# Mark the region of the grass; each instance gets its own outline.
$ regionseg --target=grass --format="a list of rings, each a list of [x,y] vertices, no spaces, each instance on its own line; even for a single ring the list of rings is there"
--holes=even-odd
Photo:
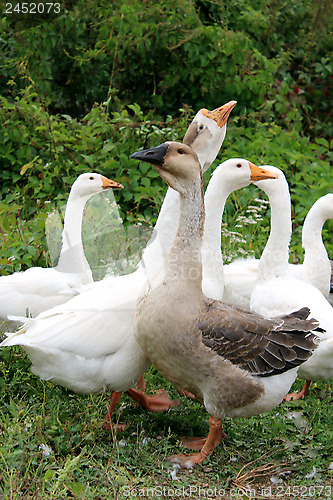
[[[51,383],[41,381],[30,372],[28,359],[20,348],[7,348],[1,350],[0,445],[0,498],[4,500],[25,499],[52,499],[75,498],[79,499],[172,498],[231,498],[236,499],[261,498],[332,498],[333,483],[333,428],[332,381],[314,384],[306,400],[282,404],[270,413],[246,419],[225,419],[225,430],[229,437],[204,464],[191,471],[176,469],[166,461],[169,455],[186,451],[178,436],[206,435],[208,431],[208,414],[199,403],[178,395],[174,388],[160,376],[154,368],[145,376],[149,393],[161,387],[166,388],[174,399],[179,399],[180,404],[167,412],[151,414],[136,405],[127,395],[123,395],[113,419],[130,424],[128,429],[120,434],[105,430],[102,424],[110,394],[79,396]],[[296,388],[301,389],[302,381],[296,381]]]

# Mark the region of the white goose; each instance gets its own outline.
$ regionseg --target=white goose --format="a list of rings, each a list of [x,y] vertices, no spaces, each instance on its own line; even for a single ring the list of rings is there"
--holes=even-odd
[[[333,302],[332,294],[330,294],[331,267],[325,247],[322,240],[322,229],[325,222],[329,219],[333,218],[333,194],[329,193],[316,201],[309,211],[304,221],[302,233],[302,245],[304,249],[304,260],[303,264],[289,264],[292,275],[313,285],[318,288],[331,303]],[[259,259],[251,258],[246,259],[238,259],[228,265],[224,265],[224,273],[225,285],[223,298],[227,302],[244,307],[249,307],[251,295],[257,280]],[[264,165],[263,168],[270,168]]]
[[[165,392],[148,397],[140,391],[132,389],[149,366],[150,362],[134,339],[134,321],[137,299],[150,282],[155,279],[162,279],[164,255],[171,246],[176,233],[176,227],[179,216],[179,194],[169,189],[158,218],[152,238],[145,251],[137,270],[129,275],[114,277],[107,277],[103,280],[92,284],[67,303],[49,310],[32,320],[15,334],[8,337],[1,346],[21,345],[27,352],[32,362],[32,371],[43,379],[51,380],[78,393],[92,393],[107,390],[113,390],[109,409],[106,419],[109,423],[113,411],[121,395],[125,391],[144,406],[152,411],[167,409],[172,403]],[[200,160],[205,169],[217,154],[225,137],[227,119],[236,102],[232,101],[212,112],[202,110],[198,112],[184,137],[199,154]]]
[[[251,310],[255,311],[266,317],[270,317],[281,314],[287,314],[306,305],[310,310],[311,316],[315,317],[324,331],[318,334],[320,342],[319,346],[312,358],[302,365],[298,372],[298,376],[306,380],[302,393],[289,395],[287,399],[298,399],[304,397],[307,393],[310,381],[327,379],[333,376],[333,308],[318,289],[305,281],[299,280],[292,275],[288,262],[289,252],[289,243],[291,235],[291,208],[288,184],[282,171],[274,167],[266,166],[267,169],[276,175],[277,179],[273,181],[258,182],[254,183],[268,195],[271,207],[271,232],[266,246],[259,262],[257,283],[252,293],[250,303]]]
[[[18,272],[0,278],[0,319],[5,322],[5,327],[10,330],[14,330],[21,323],[13,320],[7,320],[7,316],[18,316],[25,317],[28,310],[29,316],[35,317],[41,312],[56,305],[64,303],[76,295],[78,287],[92,282],[92,274],[84,253],[81,236],[81,230],[83,213],[86,202],[95,194],[109,188],[122,188],[123,186],[97,173],[86,173],[79,176],[72,185],[66,206],[64,220],[64,226],[62,234],[62,248],[57,266],[50,268],[33,267],[23,272]]]
[[[181,196],[181,215],[177,235],[165,263],[165,274],[163,282],[147,289],[138,304],[136,322],[136,337],[142,348],[161,373],[174,384],[191,392],[203,403],[210,414],[209,425],[210,429],[207,439],[200,443],[200,452],[189,456],[181,455],[170,459],[190,469],[195,463],[202,463],[217,445],[222,436],[222,418],[227,415],[238,417],[254,415],[274,408],[288,391],[297,373],[297,367],[309,357],[315,348],[314,337],[310,332],[317,323],[303,320],[309,314],[306,308],[289,316],[267,319],[257,314],[207,298],[202,291],[202,275],[201,248],[204,220],[204,210],[201,171],[199,163],[193,150],[184,144],[171,142],[143,152],[136,153],[131,157],[152,163],[158,172]],[[244,183],[250,183],[251,165],[245,160],[237,159],[227,165],[226,170],[233,168],[235,175],[243,175]],[[267,172],[261,171],[261,178],[273,176]]]

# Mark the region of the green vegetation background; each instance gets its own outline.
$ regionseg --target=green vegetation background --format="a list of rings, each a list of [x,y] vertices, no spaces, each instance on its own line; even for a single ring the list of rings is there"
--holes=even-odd
[[[293,260],[302,259],[300,240],[302,222],[309,208],[317,198],[332,190],[332,161],[333,31],[332,0],[274,1],[171,0],[145,1],[74,0],[60,2],[60,14],[5,14],[5,3],[0,21],[0,164],[2,180],[0,190],[0,274],[6,274],[35,265],[51,265],[43,233],[46,213],[65,204],[71,184],[80,173],[94,170],[122,182],[126,188],[115,194],[125,225],[139,220],[148,224],[154,224],[166,187],[154,170],[129,159],[130,154],[140,148],[154,146],[166,140],[181,139],[191,118],[201,106],[212,109],[232,99],[238,102],[230,118],[226,140],[215,165],[229,157],[245,157],[257,164],[272,164],[284,169],[292,191],[294,234],[291,250]],[[255,190],[244,190],[233,196],[227,207],[227,220],[231,227],[238,212],[259,193]],[[248,245],[255,234],[256,246],[247,249],[260,256],[267,234],[248,224]],[[333,223],[326,223],[324,236],[331,258],[333,249],[330,237]]]
[[[213,166],[230,157],[244,157],[259,165],[272,164],[283,169],[291,187],[294,231],[291,248],[291,261],[302,261],[301,230],[305,214],[317,198],[333,190],[332,180],[333,0],[156,0],[60,0],[60,14],[7,14],[5,1],[0,6],[0,275],[34,266],[51,264],[44,226],[47,213],[65,204],[71,184],[79,174],[94,170],[120,182],[126,187],[115,194],[125,226],[138,222],[149,225],[155,222],[166,188],[154,169],[129,159],[131,152],[169,140],[181,140],[192,117],[202,107],[212,109],[234,99],[238,102],[230,117],[224,146]],[[0,484],[6,498],[107,498],[110,487],[117,499],[123,484],[159,484],[168,474],[158,465],[174,448],[175,438],[165,427],[205,434],[205,411],[196,403],[185,401],[169,416],[142,415],[142,410],[125,407],[123,416],[132,421],[132,431],[124,437],[128,445],[121,449],[111,434],[101,433],[100,422],[109,396],[79,397],[30,375],[26,358],[18,348],[2,352],[0,447],[1,470]],[[243,465],[269,450],[293,464],[293,476],[299,482],[314,465],[322,472],[318,479],[327,482],[327,468],[332,458],[332,429],[326,423],[331,420],[332,386],[322,383],[307,403],[288,404],[272,414],[229,424],[230,445],[225,442],[221,455],[217,452],[197,480],[227,486]],[[231,233],[224,229],[226,254],[230,260],[242,249],[259,257],[269,229],[269,210],[256,225],[248,208],[260,194],[254,187],[234,194],[226,208],[226,222],[232,231],[236,224],[244,226]],[[323,233],[329,255],[333,259],[332,222],[327,222]],[[288,416],[288,409],[303,408],[304,423],[296,425]],[[41,452],[40,442],[53,448],[49,458]],[[238,445],[238,462],[232,461]],[[106,251],[112,241],[104,238]],[[146,453],[147,440],[154,438]]]

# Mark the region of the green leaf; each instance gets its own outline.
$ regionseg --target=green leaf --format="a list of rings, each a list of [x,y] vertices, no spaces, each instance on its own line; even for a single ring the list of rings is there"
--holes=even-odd
[[[316,139],[316,143],[324,146],[328,149],[329,149],[329,144],[327,140],[321,137],[317,138]]]
[[[77,482],[70,481],[69,483],[68,481],[68,487],[74,495],[75,495],[79,498],[83,498],[87,488],[84,484]]]
[[[55,471],[51,469],[50,469],[45,472],[44,477],[45,481],[48,481],[54,478],[56,474],[56,471]]]
[[[117,146],[112,142],[107,142],[103,147],[101,151],[101,154],[103,154],[107,152],[111,151]]]

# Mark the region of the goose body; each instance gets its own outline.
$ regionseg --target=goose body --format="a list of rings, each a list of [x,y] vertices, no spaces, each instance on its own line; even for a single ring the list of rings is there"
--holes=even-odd
[[[142,284],[137,281],[136,291],[128,275],[118,277],[114,287],[108,286],[108,298],[112,300],[112,306],[109,310],[105,287],[91,288],[77,295],[69,301],[46,311],[33,318],[19,330],[5,339],[1,346],[20,345],[26,350],[32,363],[32,371],[42,379],[51,381],[81,394],[95,393],[112,389],[118,392],[127,390],[138,382],[140,375],[151,365],[133,339],[132,317],[133,313],[133,294],[141,291]],[[108,317],[115,321],[118,317],[121,324],[121,329],[113,329]]]
[[[333,303],[332,295],[330,292],[331,268],[329,259],[324,245],[322,239],[322,229],[326,220],[333,218],[333,194],[329,193],[316,201],[309,211],[304,221],[302,233],[302,245],[305,253],[303,264],[289,264],[289,268],[292,275],[297,278],[307,282],[318,288],[331,303]],[[259,259],[251,258],[244,259],[240,258],[228,265],[224,266],[224,281],[225,279],[224,298],[225,301],[243,307],[250,307],[250,299],[257,280]]]
[[[267,319],[258,314],[225,304],[219,301],[207,298],[202,291],[202,272],[201,249],[204,219],[203,197],[200,168],[195,153],[184,144],[170,142],[142,153],[135,153],[132,157],[152,163],[160,174],[181,196],[181,215],[176,239],[165,261],[165,275],[162,283],[148,288],[139,301],[136,318],[136,338],[147,356],[168,380],[192,393],[203,403],[210,414],[210,432],[200,452],[190,457],[180,456],[172,458],[185,467],[191,467],[196,463],[202,463],[208,454],[214,449],[222,435],[222,418],[227,415],[240,417],[252,415],[271,409],[279,403],[288,391],[297,373],[297,367],[311,355],[315,347],[314,336],[311,331],[316,325],[316,321],[306,320],[309,311],[305,308],[289,316]],[[250,163],[245,160],[237,159],[226,162],[228,167],[233,168],[236,175],[244,175],[245,182],[250,183],[251,173]],[[267,172],[261,171],[261,178],[273,176]]]
[[[286,314],[305,306],[309,308],[311,316],[315,317],[322,331],[317,333],[320,342],[318,348],[310,360],[301,365],[298,372],[298,376],[309,381],[329,378],[333,376],[333,308],[320,291],[314,286],[307,282],[294,277],[290,270],[288,259],[289,244],[291,233],[291,211],[289,190],[287,182],[282,171],[274,167],[265,167],[277,176],[274,184],[270,181],[255,183],[268,194],[271,207],[271,232],[266,246],[259,263],[258,272],[258,279],[251,296],[250,304],[251,310],[256,311],[266,317],[271,317],[275,315]]]
[[[83,213],[86,202],[95,194],[105,189],[122,187],[121,185],[97,173],[86,173],[79,176],[73,184],[67,201],[64,219],[64,228],[62,234],[62,248],[57,266],[50,268],[33,267],[23,272],[18,272],[0,278],[0,317],[7,329],[14,330],[20,323],[14,320],[8,320],[7,316],[36,316],[41,312],[54,306],[65,302],[76,295],[78,288],[93,281],[90,268],[84,254],[81,236],[81,229]]]
[[[171,247],[176,231],[176,227],[179,216],[179,194],[170,188],[167,193],[151,239],[135,272],[131,274],[117,277],[107,277],[103,280],[87,286],[82,292],[67,303],[47,311],[31,321],[15,334],[7,338],[2,345],[23,345],[33,363],[32,371],[42,378],[50,380],[79,393],[99,392],[107,389],[118,392],[127,391],[136,384],[144,372],[150,365],[150,361],[143,352],[134,337],[134,322],[137,300],[148,284],[163,279],[165,253]],[[218,152],[225,136],[227,119],[236,102],[232,101],[212,112],[200,110],[191,124],[185,137],[198,153],[203,166],[208,167],[207,158],[212,161]],[[170,400],[166,400],[164,409],[169,407]]]
[[[224,285],[223,300],[231,304],[246,308],[250,308],[250,299],[257,280],[259,259],[255,259],[254,257],[250,257],[246,258],[239,258],[227,265],[224,265]]]

